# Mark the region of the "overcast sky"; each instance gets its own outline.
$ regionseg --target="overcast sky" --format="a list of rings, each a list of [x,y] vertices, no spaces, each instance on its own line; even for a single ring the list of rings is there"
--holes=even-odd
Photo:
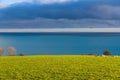
[[[0,0],[0,28],[73,28],[90,27],[120,27],[120,0]]]

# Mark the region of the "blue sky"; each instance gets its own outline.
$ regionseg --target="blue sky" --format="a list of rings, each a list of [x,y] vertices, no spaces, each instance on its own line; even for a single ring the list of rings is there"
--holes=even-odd
[[[0,0],[0,5],[5,6],[6,6],[17,3],[29,1],[30,0]]]
[[[0,0],[0,28],[71,28],[92,27],[120,27],[120,0]]]

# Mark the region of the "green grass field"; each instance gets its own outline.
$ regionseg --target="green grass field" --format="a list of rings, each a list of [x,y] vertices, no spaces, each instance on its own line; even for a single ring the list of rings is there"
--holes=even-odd
[[[20,56],[16,57],[0,57],[0,80],[120,80],[120,57],[116,57],[108,56],[110,57],[85,56]]]

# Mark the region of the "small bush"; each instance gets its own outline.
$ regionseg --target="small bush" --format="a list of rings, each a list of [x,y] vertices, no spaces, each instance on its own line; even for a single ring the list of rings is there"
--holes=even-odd
[[[24,56],[24,54],[22,53],[20,53],[19,56]]]
[[[104,51],[103,55],[109,56],[110,54],[111,56],[111,52],[109,50],[105,50],[107,51]]]

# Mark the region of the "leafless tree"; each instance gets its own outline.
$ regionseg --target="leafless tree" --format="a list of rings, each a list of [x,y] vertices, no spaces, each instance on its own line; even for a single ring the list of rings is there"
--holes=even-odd
[[[7,50],[9,56],[15,56],[16,54],[16,49],[13,47],[8,47]]]
[[[0,50],[0,56],[2,56],[4,51],[1,47]]]

